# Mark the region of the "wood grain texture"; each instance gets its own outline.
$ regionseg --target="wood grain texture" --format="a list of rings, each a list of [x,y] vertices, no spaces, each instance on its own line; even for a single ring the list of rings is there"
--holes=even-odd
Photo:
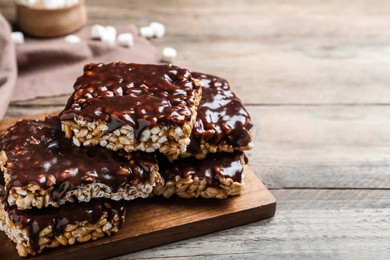
[[[335,188],[390,189],[390,137],[389,133],[390,125],[390,107],[386,106],[292,106],[279,106],[275,107],[263,106],[247,106],[248,110],[252,116],[255,125],[254,132],[255,148],[248,152],[251,166],[268,187],[273,189],[280,188]]]
[[[162,21],[167,27],[167,37],[151,40],[160,51],[163,47],[171,46],[177,49],[179,54],[176,63],[181,66],[218,75],[227,78],[239,96],[248,104],[389,104],[390,91],[387,87],[390,77],[387,72],[389,51],[388,39],[390,35],[387,25],[390,14],[390,4],[385,1],[360,0],[351,2],[346,0],[338,1],[328,1],[292,0],[280,2],[266,1],[206,1],[151,1],[121,1],[88,0],[87,5],[89,24],[100,23],[106,25],[112,25],[133,23],[139,27],[148,25],[152,21]],[[0,9],[7,19],[14,20],[14,9],[11,0],[0,0]]]
[[[389,77],[390,1],[378,0],[296,0],[274,1],[270,0],[162,1],[87,0],[89,24],[97,23],[111,25],[132,23],[139,27],[147,25],[153,20],[166,24],[167,33],[164,38],[151,40],[158,50],[170,45],[178,50],[177,65],[221,76],[227,79],[236,93],[246,105],[255,123],[255,148],[248,154],[251,168],[278,199],[278,212],[272,219],[129,254],[116,259],[263,259],[390,259],[389,234],[390,183],[389,154],[390,100]],[[7,112],[9,117],[57,110],[65,101],[54,98],[12,104]],[[14,21],[12,0],[0,0],[0,10],[9,20]]]
[[[390,197],[389,191],[355,190],[322,190],[315,189],[311,190],[272,190],[278,203],[276,215],[271,219],[222,231],[204,236],[190,239],[115,258],[112,260],[139,259],[250,259],[256,260],[264,259],[387,259],[389,254],[389,243],[390,235],[388,221],[388,217],[390,213]]]
[[[389,33],[386,27],[390,12],[390,5],[381,1],[375,1],[378,5],[369,1],[327,1],[327,5],[319,1],[301,1],[292,0],[283,2],[263,1],[213,1],[164,1],[164,4],[136,1],[125,5],[117,1],[113,3],[95,3],[89,7],[90,22],[121,23],[133,22],[138,26],[145,26],[152,20],[162,21],[166,24],[168,37],[152,41],[160,49],[166,46],[172,46],[178,49],[179,54],[177,63],[192,70],[198,70],[216,74],[228,79],[236,93],[248,104],[373,104],[389,102],[390,92],[387,86],[390,79],[387,72],[388,54],[389,50],[387,41]],[[103,21],[100,14],[104,10],[108,12]]]
[[[192,237],[265,219],[274,216],[276,208],[276,200],[249,168],[246,168],[246,175],[247,185],[241,195],[222,200],[193,199],[187,200],[176,197],[169,199],[158,197],[131,201],[126,203],[126,220],[123,228],[113,236],[82,244],[58,248],[51,250],[45,250],[43,254],[37,256],[33,259],[62,259],[79,258],[87,255],[93,259],[101,259],[156,246]],[[0,237],[0,243],[2,247],[0,251],[0,259],[20,259],[13,244],[2,231]]]

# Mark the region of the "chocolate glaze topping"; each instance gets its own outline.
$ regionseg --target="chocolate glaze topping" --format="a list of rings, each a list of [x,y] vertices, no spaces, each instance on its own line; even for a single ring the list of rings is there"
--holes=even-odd
[[[117,63],[85,65],[83,75],[78,78],[74,86],[75,91],[69,99],[66,107],[60,116],[60,120],[72,120],[74,116],[84,118],[88,121],[98,120],[108,122],[109,131],[113,131],[123,125],[131,125],[136,131],[136,137],[146,126],[153,127],[159,124],[180,126],[191,120],[192,112],[189,107],[195,103],[195,95],[200,87],[199,82],[193,79],[189,71],[172,65],[160,65],[128,64],[121,62]]]
[[[196,157],[181,158],[170,163],[164,156],[158,156],[159,166],[159,171],[162,177],[166,180],[173,178],[178,175],[184,178],[189,176],[198,177],[201,179],[207,179],[208,184],[212,186],[218,186],[220,183],[218,177],[229,178],[236,182],[241,182],[244,169],[241,161],[244,153],[240,151],[236,151],[233,153],[220,153],[210,154],[204,159],[200,161],[195,158]]]
[[[14,224],[18,227],[23,229],[27,229],[27,233],[30,240],[30,245],[33,251],[37,251],[39,248],[39,234],[46,226],[52,226],[52,229],[55,235],[60,235],[63,231],[66,225],[79,221],[81,222],[86,220],[91,224],[96,224],[105,213],[107,213],[107,219],[110,221],[116,214],[120,217],[118,229],[123,226],[123,219],[125,215],[125,206],[124,201],[114,201],[107,199],[95,199],[86,203],[74,203],[62,205],[60,208],[51,207],[39,209],[19,210],[14,206],[9,206],[6,200],[5,196],[3,172],[0,169],[0,202]]]
[[[241,102],[230,89],[228,82],[221,78],[214,76],[201,73],[193,72],[192,76],[197,79],[201,80],[203,84],[202,91],[202,97],[198,109],[197,119],[194,125],[191,136],[191,142],[186,151],[195,154],[201,152],[200,143],[202,139],[208,143],[214,145],[224,143],[233,146],[233,148],[245,147],[251,142],[251,138],[249,131],[253,126],[251,119],[248,113]]]
[[[42,189],[54,188],[50,195],[54,201],[60,200],[67,192],[78,188],[83,184],[87,184],[96,181],[103,183],[110,187],[115,193],[120,186],[126,183],[144,182],[149,180],[153,165],[157,164],[156,156],[151,153],[136,152],[129,154],[122,152],[115,152],[99,147],[84,147],[80,148],[73,145],[71,140],[65,139],[58,117],[48,117],[45,121],[31,120],[21,120],[4,132],[0,140],[0,150],[4,150],[8,158],[6,165],[7,173],[11,176],[11,180],[7,185],[7,190],[14,186],[22,187],[30,184],[39,185]]]
[[[87,203],[76,203],[66,204],[58,208],[51,207],[39,209],[19,210],[14,206],[9,206],[5,201],[5,199],[0,199],[4,206],[6,212],[8,212],[10,218],[15,225],[16,226],[22,229],[26,229],[30,242],[31,249],[36,252],[39,250],[39,234],[46,226],[52,226],[53,233],[58,236],[62,233],[66,225],[79,221],[81,222],[86,220],[91,224],[96,224],[105,213],[107,213],[107,219],[110,221],[117,213],[120,218],[118,228],[123,227],[123,218],[125,214],[125,210],[124,201],[112,201],[108,199],[95,199]]]

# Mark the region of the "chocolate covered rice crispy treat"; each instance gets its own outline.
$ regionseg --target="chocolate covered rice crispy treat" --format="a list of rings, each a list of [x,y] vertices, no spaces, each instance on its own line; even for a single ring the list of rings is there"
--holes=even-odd
[[[138,151],[153,152],[157,150],[173,160],[183,153],[190,142],[190,134],[196,117],[198,104],[201,97],[201,82],[193,78],[188,70],[170,65],[160,65],[128,64],[120,62],[107,64],[89,64],[84,67],[84,74],[78,78],[74,86],[75,90],[60,117],[67,138],[72,138],[75,145],[93,146],[98,144],[114,151],[123,149],[127,152]]]
[[[86,203],[78,203],[66,204],[59,208],[52,207],[41,209],[19,210],[14,206],[9,206],[5,200],[0,197],[0,230],[4,231],[9,238],[16,244],[16,248],[18,253],[21,257],[25,257],[29,254],[34,255],[41,253],[45,248],[54,248],[63,245],[63,246],[86,242],[90,240],[95,240],[105,236],[109,236],[120,229],[123,224],[125,213],[123,201],[113,201],[106,199],[96,199]]]
[[[231,153],[221,153],[209,154],[204,160],[197,160],[195,157],[183,158],[176,160],[171,163],[163,156],[158,157],[160,172],[162,177],[154,188],[153,195],[161,195],[168,198],[175,194],[183,198],[197,198],[199,197],[224,199],[232,195],[238,195],[244,187],[245,164],[247,163],[247,159],[243,152],[239,151]]]
[[[127,153],[123,151],[115,152],[99,147],[84,147],[80,148],[73,145],[72,140],[66,139],[61,129],[61,124],[58,117],[48,117],[45,121],[31,120],[21,120],[4,132],[0,139],[0,168],[4,175],[6,199],[11,206],[16,205],[18,209],[28,209],[32,207],[42,208],[51,205],[57,207],[67,202],[73,202],[76,197],[78,201],[86,202],[93,198],[110,198],[114,200],[124,199],[129,200],[139,197],[148,197],[160,176],[158,172],[157,160],[155,154],[141,152]]]
[[[182,157],[187,157],[192,155],[199,159],[205,158],[208,153],[223,152],[232,152],[236,150],[242,151],[249,150],[253,147],[252,132],[253,125],[250,116],[241,102],[230,89],[228,82],[221,78],[215,76],[193,72],[192,76],[202,81],[203,85],[202,90],[202,97],[198,109],[197,118],[191,134],[191,141],[186,152]]]

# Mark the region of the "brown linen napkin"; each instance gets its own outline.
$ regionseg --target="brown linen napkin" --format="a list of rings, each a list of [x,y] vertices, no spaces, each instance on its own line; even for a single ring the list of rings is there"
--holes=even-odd
[[[132,33],[134,38],[134,46],[129,48],[120,46],[118,44],[112,45],[91,38],[89,26],[75,33],[81,39],[81,43],[77,43],[71,44],[64,41],[64,37],[53,38],[49,39],[39,39],[26,37],[25,43],[16,46],[16,53],[18,68],[18,76],[11,101],[31,99],[37,97],[44,97],[70,93],[73,91],[73,85],[77,77],[83,74],[83,66],[88,63],[122,61],[126,62],[147,63],[159,63],[161,59],[160,55],[149,41],[139,35],[137,28],[133,25],[127,25],[125,26],[115,26],[118,33]]]
[[[11,39],[11,30],[9,25],[2,15],[0,15],[0,120],[4,115],[8,105],[11,98],[17,75],[17,68],[15,56],[15,47]]]

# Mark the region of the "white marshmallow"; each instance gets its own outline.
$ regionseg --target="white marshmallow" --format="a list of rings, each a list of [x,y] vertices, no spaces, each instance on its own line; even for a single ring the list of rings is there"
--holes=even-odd
[[[65,6],[69,7],[75,5],[79,3],[79,0],[65,0]]]
[[[116,38],[117,32],[117,30],[112,26],[109,26],[105,27],[105,30],[107,34],[111,34],[112,35]]]
[[[146,38],[150,38],[154,36],[154,32],[153,28],[152,28],[149,26],[145,27],[141,27],[140,29],[140,32],[141,36],[145,37]]]
[[[172,63],[175,59],[177,56],[177,52],[174,48],[170,47],[165,47],[167,48],[164,48],[162,53],[163,55],[163,60],[167,62]]]
[[[66,5],[66,0],[57,0],[57,4],[59,7],[60,8],[64,8]]]
[[[153,22],[148,26],[152,28],[154,32],[154,36],[157,36],[155,37],[160,38],[164,36],[165,34],[165,26],[162,24],[157,22]]]
[[[43,0],[43,2],[42,4],[45,9],[56,9],[65,7],[65,0]]]
[[[115,34],[105,32],[101,37],[101,41],[107,43],[111,45],[114,45],[115,44],[116,36],[117,35],[113,35]]]
[[[21,2],[22,4],[27,6],[31,6],[35,5],[37,1],[35,0],[21,0]]]
[[[20,0],[20,1],[23,5],[30,6],[38,5],[41,6],[46,9],[56,9],[60,8],[69,7],[75,5],[79,3],[79,0]]]
[[[12,41],[16,44],[23,44],[24,42],[24,36],[22,32],[16,31],[18,32],[13,32],[11,33],[11,37]]]
[[[94,24],[91,28],[91,34],[92,38],[97,39],[101,39],[102,35],[106,32],[106,28],[103,26],[99,24]]]
[[[74,35],[69,35],[64,38],[65,42],[73,44],[76,43],[80,43],[81,41],[81,40],[78,36]]]
[[[134,41],[133,36],[131,33],[122,33],[124,34],[119,34],[117,40],[119,45],[126,46],[124,47],[129,47],[134,45]]]

